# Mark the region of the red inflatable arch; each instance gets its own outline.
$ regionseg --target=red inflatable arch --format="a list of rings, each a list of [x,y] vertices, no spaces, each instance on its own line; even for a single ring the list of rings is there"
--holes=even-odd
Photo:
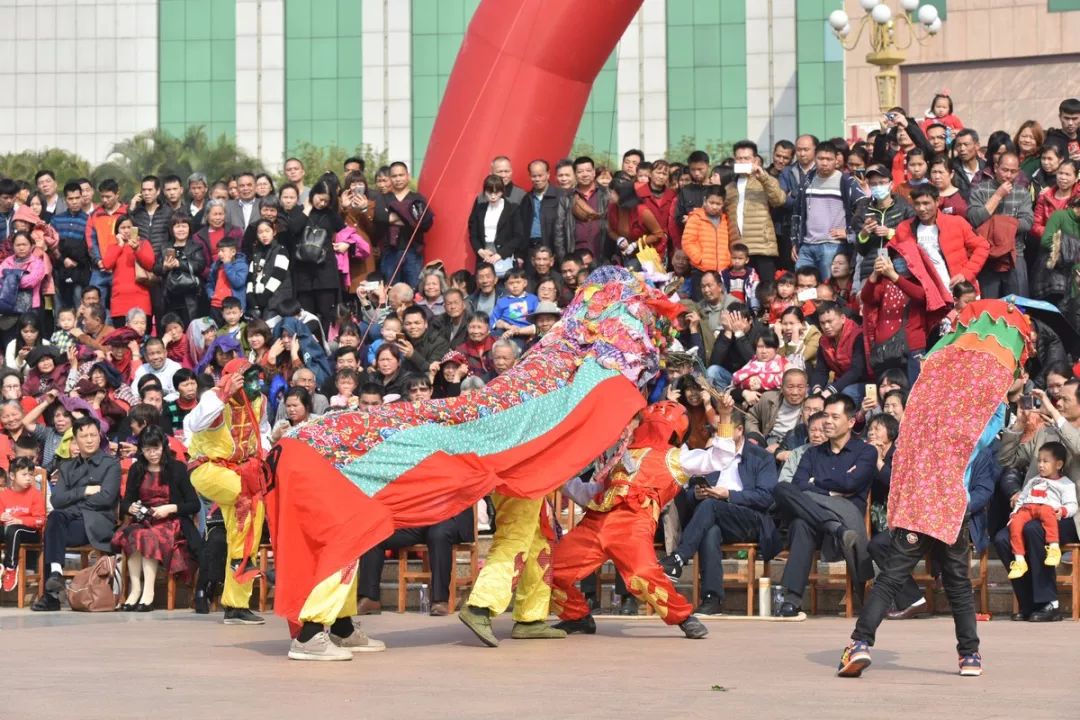
[[[474,254],[467,240],[467,218],[494,156],[505,154],[514,162],[514,184],[529,188],[527,162],[539,157],[553,162],[569,152],[594,80],[642,3],[636,0],[483,0],[472,17],[446,88],[429,143],[420,178],[420,191],[430,199],[436,222],[425,238],[425,258],[443,260],[448,271],[474,267]]]

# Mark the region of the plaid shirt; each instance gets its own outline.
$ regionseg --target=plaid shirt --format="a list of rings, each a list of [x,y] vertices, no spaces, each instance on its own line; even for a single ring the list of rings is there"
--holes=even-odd
[[[1029,186],[1021,187],[1014,183],[1012,191],[1000,202],[994,214],[1018,218],[1017,238],[1019,250],[1022,246],[1023,238],[1031,231],[1034,219],[1033,204]],[[986,204],[1000,186],[996,180],[985,180],[975,184],[971,189],[967,219],[976,230],[992,216],[986,209]]]

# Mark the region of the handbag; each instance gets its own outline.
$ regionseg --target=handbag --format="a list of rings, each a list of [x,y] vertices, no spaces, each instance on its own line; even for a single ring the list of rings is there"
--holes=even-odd
[[[161,279],[151,271],[146,270],[136,260],[134,264],[135,276],[135,280],[138,285],[149,288],[156,285]]]
[[[189,262],[185,261],[182,267],[172,270],[165,276],[164,283],[164,289],[166,294],[170,296],[186,296],[197,294],[201,284],[200,280],[193,271]]]
[[[319,227],[308,225],[304,229],[303,233],[294,253],[294,257],[297,261],[314,264],[321,264],[326,260],[327,254],[326,250],[327,230]]]
[[[76,573],[71,582],[67,592],[69,604],[74,611],[98,612],[110,612],[115,610],[119,601],[119,595],[116,591],[119,587],[119,569],[116,555],[102,555],[94,564]]]
[[[905,329],[908,317],[908,307],[905,306],[900,326],[894,334],[882,343],[875,343],[871,349],[869,359],[871,368],[874,372],[875,376],[880,377],[885,370],[892,369],[906,369],[909,355],[909,349]]]

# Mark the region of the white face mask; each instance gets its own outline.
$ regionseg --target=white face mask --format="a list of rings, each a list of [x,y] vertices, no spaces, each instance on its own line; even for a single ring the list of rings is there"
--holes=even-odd
[[[870,188],[871,195],[874,200],[879,201],[886,199],[891,194],[891,182],[883,185],[875,185]]]

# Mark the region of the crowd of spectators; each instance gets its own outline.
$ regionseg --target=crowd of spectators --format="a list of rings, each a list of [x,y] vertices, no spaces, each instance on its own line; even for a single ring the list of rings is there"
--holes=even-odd
[[[731,469],[697,481],[665,511],[666,571],[677,577],[692,556],[701,555],[705,612],[719,612],[723,599],[721,543],[757,542],[766,559],[787,548],[780,615],[801,611],[813,552],[846,560],[856,579],[869,580],[888,545],[884,520],[894,442],[923,356],[951,327],[957,312],[972,300],[1017,294],[1059,307],[1066,329],[1080,321],[1080,99],[1061,102],[1058,128],[1028,120],[1013,134],[964,128],[947,97],[937,96],[924,114],[893,108],[865,141],[805,136],[777,142],[765,159],[753,141],[739,141],[726,159],[698,151],[677,163],[627,150],[617,169],[585,157],[528,162],[529,188],[516,186],[511,158],[496,157],[486,178],[472,178],[478,193],[462,238],[475,252],[475,269],[446,272],[438,258],[424,262],[424,235],[439,219],[401,161],[370,170],[356,157],[308,185],[304,164],[290,157],[279,188],[269,175],[244,172],[232,178],[148,176],[128,202],[114,180],[59,179],[45,167],[32,178],[0,178],[0,464],[8,474],[0,499],[5,527],[4,591],[15,585],[14,555],[20,542],[43,540],[49,581],[36,609],[58,609],[65,548],[87,544],[128,555],[131,590],[124,609],[151,610],[157,573],[192,574],[208,527],[185,470],[185,417],[233,357],[244,356],[265,370],[272,437],[327,411],[458,396],[505,372],[548,331],[594,267],[613,263],[633,268],[686,305],[675,348],[649,396],[685,404],[692,422],[684,442],[693,447],[707,443],[720,405],[736,418],[739,453]],[[1045,442],[1063,442],[1068,477],[1080,477],[1080,382],[1074,374],[1075,333],[1036,318],[1037,350],[1011,392],[1008,430],[977,466],[984,493],[972,493],[972,540],[978,550],[994,543],[1006,564],[1013,559],[1005,521]],[[431,549],[433,614],[447,612],[449,546],[472,537],[472,511],[439,526],[398,532],[364,558],[362,611],[376,612],[383,550],[426,541]],[[1059,618],[1052,568],[1044,567],[1043,526],[1034,520],[1024,528],[1030,573],[1013,581],[1020,608],[1015,619]],[[896,618],[925,611],[917,585],[900,595]],[[1061,543],[1077,542],[1074,518],[1061,519]],[[40,503],[30,477],[46,476]]]

